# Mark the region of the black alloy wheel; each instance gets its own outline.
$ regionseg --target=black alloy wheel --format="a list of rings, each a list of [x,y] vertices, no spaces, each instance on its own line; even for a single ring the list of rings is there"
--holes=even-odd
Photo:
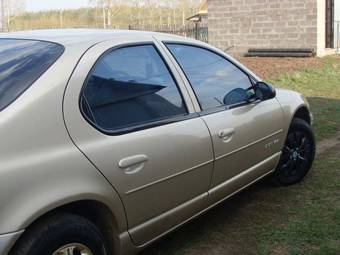
[[[294,119],[291,125],[282,153],[279,165],[278,166],[272,177],[274,183],[278,185],[290,185],[295,184],[301,181],[306,175],[310,169],[314,160],[315,154],[315,140],[313,131],[309,124],[305,121],[300,119]]]

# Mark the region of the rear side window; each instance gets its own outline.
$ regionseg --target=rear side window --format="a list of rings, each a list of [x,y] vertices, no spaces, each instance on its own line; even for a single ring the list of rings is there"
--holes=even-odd
[[[18,97],[32,84],[60,57],[64,50],[64,47],[55,43],[29,40],[4,39],[0,39],[0,110],[2,110],[6,107]]]
[[[107,131],[115,131],[176,117],[187,114],[187,110],[177,86],[173,78],[163,60],[153,45],[140,45],[138,46],[130,46],[116,49],[105,54],[99,59],[89,75],[81,99],[81,104],[84,114],[98,127]]]

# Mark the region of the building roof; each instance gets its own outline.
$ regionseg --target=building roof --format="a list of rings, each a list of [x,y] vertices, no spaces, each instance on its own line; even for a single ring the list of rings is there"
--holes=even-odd
[[[187,19],[187,20],[195,22],[197,22],[201,21],[201,17],[204,16],[206,16],[208,13],[208,0],[203,0],[200,5],[198,13],[193,16],[192,16],[188,18]]]

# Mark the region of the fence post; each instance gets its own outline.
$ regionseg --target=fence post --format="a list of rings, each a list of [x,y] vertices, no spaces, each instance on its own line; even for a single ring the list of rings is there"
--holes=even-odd
[[[197,22],[195,22],[195,39],[198,40],[199,38],[199,23]]]

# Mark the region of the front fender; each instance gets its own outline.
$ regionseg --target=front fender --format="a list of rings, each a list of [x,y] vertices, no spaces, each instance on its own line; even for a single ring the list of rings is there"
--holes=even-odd
[[[284,115],[284,130],[287,135],[291,123],[295,115],[299,109],[303,108],[307,109],[307,110],[310,115],[311,120],[313,118],[312,117],[309,104],[306,98],[301,94],[297,92],[289,90],[283,89],[276,89],[276,98],[280,105],[281,105]]]

